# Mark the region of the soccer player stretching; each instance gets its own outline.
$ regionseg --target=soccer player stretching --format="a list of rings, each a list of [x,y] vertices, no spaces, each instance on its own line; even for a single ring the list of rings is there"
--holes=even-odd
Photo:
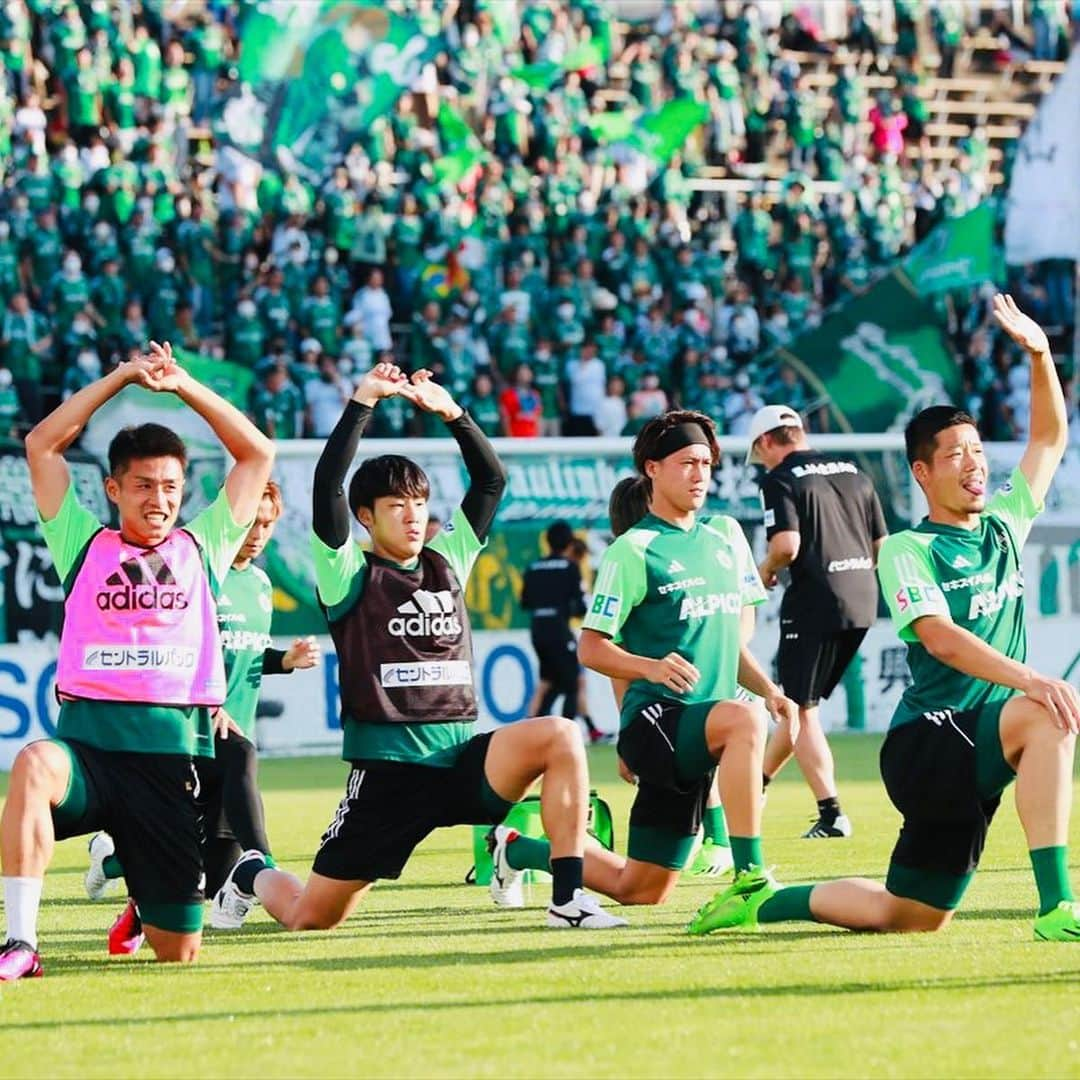
[[[129,889],[142,914],[146,936],[159,960],[193,961],[201,944],[203,871],[193,754],[210,746],[210,711],[223,703],[227,686],[215,621],[215,595],[254,518],[272,466],[274,447],[242,414],[177,366],[167,345],[126,363],[71,397],[27,435],[25,446],[41,528],[65,590],[65,622],[60,642],[56,681],[61,701],[57,738],[30,743],[16,757],[0,828],[8,941],[0,952],[0,981],[42,974],[35,932],[43,878],[56,840],[105,829],[114,837]],[[120,529],[106,529],[79,503],[63,455],[97,409],[129,383],[175,394],[207,421],[235,461],[216,500],[184,528],[175,528],[182,500],[186,454],[183,442],[169,429],[152,423],[122,430],[110,443],[106,494],[117,507]]]
[[[930,514],[917,526],[887,538],[879,556],[879,575],[895,626],[906,644],[913,681],[897,707],[880,756],[885,789],[904,819],[884,885],[862,878],[775,890],[768,885],[711,901],[690,928],[695,933],[799,918],[869,931],[930,931],[947,926],[977,866],[989,826],[1005,788],[1016,779],[1016,807],[1025,832],[1039,898],[1034,934],[1039,940],[1080,941],[1080,909],[1068,884],[1066,848],[1075,739],[1080,723],[1080,697],[1069,683],[1042,675],[1027,664],[1021,550],[1063,455],[1067,430],[1065,404],[1045,333],[1018,309],[1010,296],[995,296],[994,315],[1004,331],[1029,353],[1031,364],[1031,425],[1027,449],[1005,488],[986,500],[987,465],[973,418],[947,405],[920,412],[906,428],[907,455],[914,475],[926,495]]]
[[[377,878],[397,878],[416,845],[437,827],[466,823],[498,823],[537,778],[543,776],[542,817],[552,848],[553,895],[547,922],[553,927],[595,929],[624,925],[581,889],[588,783],[583,744],[573,721],[556,716],[524,721],[491,734],[471,735],[476,715],[469,622],[463,596],[466,579],[491,527],[505,484],[505,470],[477,426],[425,370],[408,379],[392,364],[379,364],[363,378],[324,449],[315,473],[312,547],[320,602],[325,609],[339,662],[345,759],[352,764],[345,795],[322,839],[307,885],[269,865],[261,852],[248,852],[237,862],[215,907],[242,919],[256,897],[279,922],[291,929],[332,928],[343,922]],[[459,444],[470,476],[470,486],[447,526],[425,546],[429,484],[424,472],[409,459],[392,454],[363,461],[345,494],[344,481],[363,432],[378,401],[397,395],[442,418]],[[350,535],[354,515],[371,535],[372,551],[365,553]]]
[[[763,672],[744,644],[744,630],[765,594],[748,544],[737,521],[724,515],[698,518],[719,453],[713,422],[701,413],[678,411],[651,420],[634,440],[634,466],[649,483],[650,511],[608,548],[598,569],[591,606],[578,647],[583,664],[627,685],[622,698],[618,754],[639,788],[631,811],[627,859],[591,846],[586,855],[585,883],[625,904],[657,904],[667,900],[693,848],[717,765],[720,791],[731,834],[736,890],[768,882],[760,842],[761,790],[764,727],[754,706],[735,699],[740,685],[764,698],[769,713],[789,726],[793,742],[797,737],[797,708]],[[499,832],[494,861],[505,882],[506,869],[543,865],[543,843]]]

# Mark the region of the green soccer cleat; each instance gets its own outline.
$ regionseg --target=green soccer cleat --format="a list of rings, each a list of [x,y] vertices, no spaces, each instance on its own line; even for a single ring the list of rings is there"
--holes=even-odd
[[[701,907],[687,927],[687,933],[697,936],[705,935],[718,930],[737,928],[754,930],[758,928],[757,913],[760,906],[777,892],[779,886],[768,870],[756,867],[751,867],[736,874],[733,884]]]
[[[1038,940],[1047,941],[1080,942],[1080,903],[1073,901],[1060,901],[1057,906],[1035,920],[1034,927],[1034,937]]]
[[[733,867],[733,855],[730,847],[717,844],[710,840],[706,840],[699,849],[694,859],[688,868],[687,873],[692,876],[710,876],[717,877],[727,873]]]

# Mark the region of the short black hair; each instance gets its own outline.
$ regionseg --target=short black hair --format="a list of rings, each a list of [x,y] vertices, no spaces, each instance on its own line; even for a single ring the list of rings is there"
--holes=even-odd
[[[684,424],[695,424],[700,427],[707,440],[711,455],[711,460],[714,467],[719,463],[720,452],[714,421],[704,413],[688,410],[671,410],[661,415],[650,419],[637,434],[633,446],[633,458],[635,467],[642,476],[646,476],[645,463],[650,460],[657,460],[661,442],[670,430]]]
[[[350,510],[355,516],[360,508],[372,509],[376,499],[390,495],[426,498],[431,494],[429,480],[423,469],[410,459],[399,455],[381,455],[364,461],[353,476],[349,486],[348,499]]]
[[[183,440],[172,429],[156,423],[145,423],[140,425],[123,427],[112,439],[108,448],[109,471],[112,478],[120,478],[133,460],[167,457],[176,458],[185,470],[187,465],[187,451]]]
[[[560,520],[549,526],[546,532],[547,543],[552,553],[559,553],[565,550],[570,544],[574,537],[572,528],[566,521]]]
[[[942,431],[954,426],[963,425],[977,426],[977,421],[965,410],[949,405],[930,406],[920,412],[910,420],[905,429],[905,442],[906,454],[909,466],[920,460],[929,465],[936,447],[936,437]]]
[[[615,486],[610,496],[608,510],[612,532],[615,537],[621,536],[641,520],[648,511],[649,489],[645,478],[638,476],[632,476],[621,479]]]

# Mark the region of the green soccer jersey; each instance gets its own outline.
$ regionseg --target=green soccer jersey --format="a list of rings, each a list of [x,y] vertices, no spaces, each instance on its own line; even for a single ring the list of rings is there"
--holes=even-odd
[[[227,682],[225,709],[247,739],[255,742],[256,710],[262,676],[264,651],[273,644],[270,635],[273,605],[271,581],[264,571],[250,563],[244,570],[230,568],[218,596],[218,625],[221,639]]]
[[[437,767],[449,767],[454,764],[462,747],[472,736],[473,723],[469,722],[437,723],[369,723],[347,718],[345,722],[342,757],[347,761],[370,759],[409,762]],[[360,598],[364,587],[368,566],[364,551],[350,537],[341,548],[331,549],[312,533],[311,547],[319,599],[326,608],[333,608],[351,598]],[[476,536],[468,519],[460,507],[454,511],[450,521],[426,546],[446,558],[463,589],[478,554],[485,545]]]
[[[214,756],[208,708],[165,706],[147,704],[77,700],[61,704],[56,734],[105,750],[188,755]],[[79,502],[73,485],[69,485],[59,512],[49,521],[39,518],[41,530],[66,595],[70,593],[89,542],[102,527],[96,516]],[[252,523],[236,523],[223,488],[213,502],[184,527],[200,546],[213,595],[218,596],[222,582]]]
[[[700,518],[686,531],[649,514],[608,548],[597,571],[592,604],[582,626],[614,638],[630,653],[659,660],[674,651],[696,666],[702,677],[689,693],[680,695],[664,686],[637,679],[631,682],[622,703],[622,723],[625,727],[641,706],[658,698],[682,704],[733,699],[737,692],[742,607],[761,603],[767,598],[748,543],[737,521],[725,515]]]
[[[991,498],[975,530],[923,521],[915,527],[888,536],[878,557],[878,575],[896,630],[908,648],[908,661],[913,681],[903,695],[890,724],[893,728],[909,722],[926,712],[947,709],[965,711],[1013,697],[1014,689],[972,678],[935,659],[918,640],[913,623],[925,616],[941,616],[963,627],[1007,657],[1024,663],[1026,652],[1021,552],[1035,518],[1041,511],[1022,472],[1016,468],[1006,486]]]

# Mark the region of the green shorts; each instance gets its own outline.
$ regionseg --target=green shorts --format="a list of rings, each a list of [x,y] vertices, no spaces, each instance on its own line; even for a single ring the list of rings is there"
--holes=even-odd
[[[891,859],[886,886],[893,895],[918,901],[943,911],[956,909],[979,863],[990,824],[1003,792],[1016,776],[1004,757],[1000,739],[1000,715],[1005,702],[998,701],[970,711],[934,710],[889,731],[879,755],[882,777],[891,800],[904,819]]]

